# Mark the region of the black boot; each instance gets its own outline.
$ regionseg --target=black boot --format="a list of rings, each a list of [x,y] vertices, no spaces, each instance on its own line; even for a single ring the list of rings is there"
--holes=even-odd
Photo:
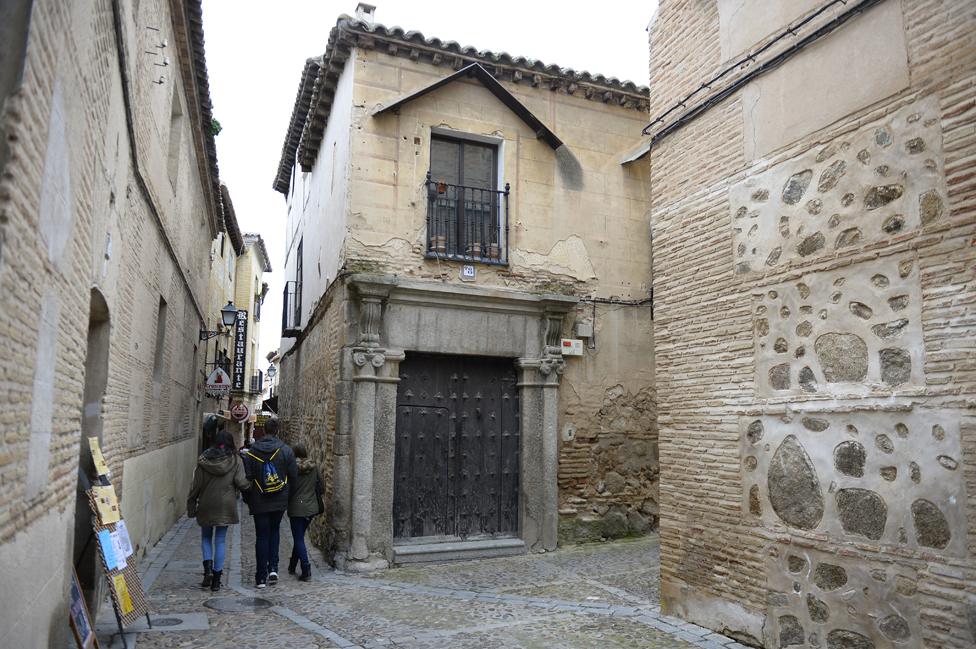
[[[295,574],[296,570],[299,560],[297,555],[292,554],[289,561],[288,566],[288,574]]]
[[[211,586],[212,578],[213,570],[212,572],[213,560],[203,560],[204,573],[203,580],[201,584],[201,588],[207,588]]]
[[[218,592],[221,588],[221,583],[222,571],[212,571],[212,578],[210,588],[212,592]]]
[[[299,581],[309,581],[311,577],[310,566],[310,562],[301,562],[301,574],[299,577]]]

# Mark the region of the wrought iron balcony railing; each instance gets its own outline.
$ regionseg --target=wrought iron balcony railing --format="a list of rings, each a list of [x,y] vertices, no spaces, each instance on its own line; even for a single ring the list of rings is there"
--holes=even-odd
[[[301,326],[302,290],[301,282],[297,281],[286,281],[283,293],[282,318],[282,337],[296,337]]]
[[[427,177],[428,202],[427,213],[427,257],[433,257],[493,264],[507,264],[507,254],[510,186],[507,182],[504,190],[494,190],[446,183],[433,180],[429,171]]]

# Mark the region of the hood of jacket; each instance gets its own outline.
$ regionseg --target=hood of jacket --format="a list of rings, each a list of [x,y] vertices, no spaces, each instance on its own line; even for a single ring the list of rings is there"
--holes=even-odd
[[[298,472],[300,474],[305,474],[311,472],[315,470],[317,466],[316,462],[308,458],[301,458],[296,460]]]
[[[265,436],[255,441],[250,447],[251,452],[256,451],[266,455],[273,453],[277,449],[286,446],[277,436]]]
[[[233,451],[229,452],[228,451],[209,448],[198,458],[198,466],[205,471],[217,476],[226,474],[234,468],[236,461],[236,455]]]

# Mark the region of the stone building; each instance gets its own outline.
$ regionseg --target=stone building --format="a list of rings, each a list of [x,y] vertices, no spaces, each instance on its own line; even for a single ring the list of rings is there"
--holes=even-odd
[[[757,645],[843,648],[972,647],[976,639],[976,383],[976,247],[976,138],[976,5],[962,0],[885,0],[784,2],[663,0],[650,30],[651,120],[649,128],[655,304],[656,383],[661,441],[661,602],[666,611]]]
[[[4,3],[0,23],[0,337],[0,388],[2,453],[0,457],[0,561],[5,579],[0,601],[0,647],[66,647],[68,585],[73,564],[89,592],[101,580],[94,566],[87,502],[75,498],[80,476],[90,465],[87,436],[100,438],[138,555],[159,539],[183,511],[197,447],[203,361],[199,332],[208,325],[209,246],[222,224],[199,2],[16,0]]]
[[[647,90],[628,82],[469,47],[373,23],[371,7],[360,5],[357,17],[340,16],[323,55],[306,62],[273,187],[287,197],[286,289],[280,367],[280,403],[286,438],[306,440],[326,469],[331,528],[313,531],[327,553],[349,569],[369,569],[395,562],[553,549],[562,538],[597,538],[646,532],[656,521],[657,452],[653,410],[647,160],[631,160],[648,108]],[[579,357],[560,354],[563,338],[579,341]]]

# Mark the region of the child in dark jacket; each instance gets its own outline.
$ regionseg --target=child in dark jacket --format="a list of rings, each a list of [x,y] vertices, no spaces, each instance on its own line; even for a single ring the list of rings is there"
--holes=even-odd
[[[308,458],[307,448],[301,443],[292,446],[297,463],[298,474],[289,494],[288,514],[293,538],[293,547],[288,567],[289,574],[294,574],[299,561],[301,565],[300,581],[310,580],[310,567],[305,540],[306,531],[313,517],[324,512],[321,499],[323,489],[320,475],[316,463]]]

